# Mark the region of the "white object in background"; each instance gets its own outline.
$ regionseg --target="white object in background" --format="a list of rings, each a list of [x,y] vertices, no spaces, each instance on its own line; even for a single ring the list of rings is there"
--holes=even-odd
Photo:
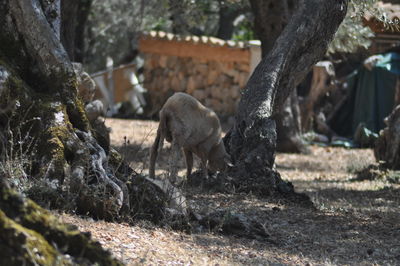
[[[95,82],[97,86],[100,90],[103,97],[101,100],[102,100],[105,110],[106,110],[109,108],[111,100],[108,88],[107,87],[104,80],[104,76],[102,75],[98,75],[100,76],[92,77]]]
[[[130,102],[136,114],[143,114],[144,111],[143,108],[146,104],[146,102],[143,95],[146,91],[140,84],[138,79],[133,70],[128,68],[128,69],[124,70],[124,76],[129,79],[130,84],[132,85],[132,89],[128,91],[128,92],[125,96],[126,100]]]
[[[108,111],[107,113],[111,116],[117,113],[117,111],[115,107],[115,99],[113,73],[113,60],[112,58],[108,56],[106,60],[107,76],[107,86],[109,98],[108,107]]]
[[[382,57],[381,55],[375,55],[368,57],[363,63],[364,67],[370,71],[372,70]]]

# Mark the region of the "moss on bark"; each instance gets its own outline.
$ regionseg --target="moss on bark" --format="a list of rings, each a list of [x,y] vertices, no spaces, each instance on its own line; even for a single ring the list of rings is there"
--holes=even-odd
[[[55,248],[48,243],[41,235],[34,231],[22,226],[9,218],[0,209],[0,237],[1,241],[0,246],[0,254],[3,253],[0,257],[0,263],[3,265],[32,265],[36,264],[41,265],[67,265],[72,263],[66,259],[66,257],[58,253]]]
[[[15,135],[13,131],[17,131],[20,136],[27,136],[36,142],[29,156],[29,162],[35,166],[23,176],[34,176],[40,180],[44,180],[53,191],[65,191],[69,193],[67,200],[71,201],[75,210],[100,218],[111,219],[120,214],[124,208],[130,211],[129,199],[137,200],[138,212],[146,212],[140,217],[147,217],[149,211],[151,217],[161,217],[165,206],[166,193],[162,193],[156,186],[144,178],[136,178],[137,174],[130,176],[123,173],[117,175],[109,165],[107,153],[108,139],[93,131],[85,113],[84,106],[77,94],[77,79],[71,63],[62,44],[46,18],[47,13],[33,3],[20,0],[0,0],[0,25],[4,25],[0,35],[0,70],[5,69],[7,73],[0,86],[0,104],[10,105],[6,113],[0,111],[0,129],[8,128],[6,134]],[[36,224],[24,219],[30,225]],[[70,248],[74,248],[80,245],[71,245]],[[40,197],[50,201],[49,197]],[[126,185],[127,180],[134,180]],[[47,230],[39,233],[48,234]]]
[[[109,252],[104,250],[98,242],[91,240],[89,235],[81,233],[73,226],[63,224],[58,221],[49,211],[45,210],[30,200],[25,199],[3,185],[0,189],[0,240],[0,265],[16,265],[20,264],[35,265],[64,265],[75,264],[90,265],[94,264],[105,265],[122,265],[120,262],[113,258]]]
[[[76,133],[80,130],[89,134],[91,129],[84,110],[82,101],[72,93],[69,98],[60,96],[62,93],[56,91],[52,94],[35,91],[20,78],[4,60],[0,62],[0,66],[8,72],[8,76],[3,84],[0,99],[0,106],[12,104],[6,114],[0,114],[0,127],[7,127],[13,136],[29,136],[35,139],[35,147],[30,147],[32,151],[29,159],[34,166],[31,172],[26,173],[30,176],[36,176],[38,180],[42,179],[59,180],[58,185],[62,185],[66,177],[71,177],[71,171],[78,168],[83,172],[72,180],[77,185],[69,190],[75,194],[73,199],[78,200],[77,207],[86,205],[84,203],[91,203],[88,208],[83,208],[83,212],[90,213],[99,218],[108,217],[111,221],[113,216],[117,216],[120,208],[116,203],[114,189],[107,186],[106,174],[102,175],[102,180],[97,179],[98,171],[105,169],[95,169],[95,167],[103,168],[103,165],[98,164],[94,165],[91,160],[98,160],[100,155],[93,155],[97,150],[88,147],[92,145]],[[19,145],[22,139],[16,139],[9,145]],[[49,202],[46,206],[55,204]]]

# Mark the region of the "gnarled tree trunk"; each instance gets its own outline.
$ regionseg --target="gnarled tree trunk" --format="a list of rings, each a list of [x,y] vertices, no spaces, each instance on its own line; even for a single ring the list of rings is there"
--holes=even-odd
[[[6,76],[2,91],[2,101],[19,103],[10,111],[21,115],[15,116],[3,114],[2,120],[7,124],[6,120],[12,116],[12,124],[16,127],[29,121],[33,121],[30,126],[34,129],[24,134],[33,134],[38,141],[34,160],[35,166],[32,174],[58,181],[60,185],[68,178],[71,189],[81,197],[79,206],[85,206],[84,201],[90,199],[103,207],[101,212],[95,214],[103,217],[118,214],[122,207],[129,207],[126,185],[109,173],[107,167],[107,157],[103,147],[99,145],[91,132],[89,123],[86,117],[83,105],[77,94],[77,80],[72,65],[64,48],[60,41],[60,2],[12,0],[2,2],[1,15],[1,23],[3,30],[0,35],[1,66]],[[93,192],[94,184],[99,191]],[[88,213],[93,210],[81,210]],[[97,187],[100,183],[102,188]]]
[[[100,136],[94,133],[85,113],[84,105],[77,91],[77,79],[70,60],[60,40],[60,0],[50,1],[28,0],[5,0],[0,2],[0,24],[2,28],[0,35],[0,141],[5,145],[0,145],[0,158],[6,150],[16,148],[29,150],[25,153],[32,168],[27,171],[23,166],[21,176],[44,180],[55,194],[64,193],[66,198],[65,204],[70,204],[80,212],[100,218],[111,219],[118,218],[120,214],[129,214],[138,217],[151,219],[155,222],[162,220],[168,203],[174,204],[168,193],[168,188],[164,188],[152,181],[140,176],[124,165],[118,154],[108,148],[106,142],[96,139]],[[43,195],[44,200],[49,203],[50,199]],[[40,197],[35,191],[32,196]],[[173,191],[176,195],[180,191]],[[185,211],[183,206],[180,210]]]
[[[261,41],[262,51],[262,57],[265,57],[271,50],[276,40],[282,32],[288,23],[298,5],[297,1],[290,0],[276,1],[271,0],[265,1],[252,0],[250,1],[255,17],[255,23],[254,28]],[[301,120],[296,90],[292,90],[291,95],[284,103],[281,110],[275,113],[273,118],[276,122],[277,140],[277,145],[276,150],[280,152],[309,153],[310,152],[301,138]]]
[[[400,170],[400,105],[397,105],[392,112],[384,121],[387,127],[380,131],[379,137],[375,144],[374,152],[376,160],[382,162],[385,167],[391,169]]]
[[[281,110],[282,105],[295,87],[303,79],[310,69],[325,53],[329,44],[346,13],[348,1],[344,0],[307,0],[300,2],[298,10],[275,43],[270,53],[264,57],[251,76],[244,90],[239,104],[234,126],[227,135],[225,142],[234,161],[235,167],[230,173],[235,184],[243,190],[249,190],[263,194],[267,194],[277,190],[289,191],[292,189],[282,181],[278,173],[273,170],[275,157],[276,141],[275,123],[272,116]]]
[[[257,0],[250,0],[251,7],[255,17],[254,24],[254,29],[258,37],[261,41],[261,45],[262,49],[263,57],[267,55],[269,51],[271,51],[274,46],[275,42],[289,22],[290,19],[296,9],[298,1],[292,0],[284,0],[280,1],[268,0],[261,1]]]
[[[122,263],[113,258],[109,252],[103,249],[99,243],[91,239],[90,235],[79,232],[76,227],[60,223],[49,211],[43,209],[31,201],[24,198],[11,190],[0,178],[0,265],[122,265]]]
[[[84,58],[85,48],[85,43],[84,39],[85,31],[85,27],[89,14],[92,0],[71,0],[67,1],[61,1],[61,40],[65,49],[68,54],[71,61],[78,62],[83,62]]]

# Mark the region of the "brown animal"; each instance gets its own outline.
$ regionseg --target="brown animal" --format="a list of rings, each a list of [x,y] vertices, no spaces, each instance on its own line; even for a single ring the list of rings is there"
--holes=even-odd
[[[202,105],[196,98],[184,93],[176,93],[169,98],[163,107],[160,112],[160,120],[156,138],[151,149],[149,173],[151,179],[155,177],[155,166],[158,150],[162,148],[164,139],[171,143],[172,156],[170,162],[176,164],[179,150],[183,149],[186,161],[187,171],[187,177],[191,174],[193,163],[193,153],[197,155],[201,160],[201,165],[204,177],[208,176],[208,167],[213,171],[222,171],[226,169],[229,164],[229,156],[226,151],[221,136],[221,129],[220,122],[216,114],[211,110]],[[177,168],[175,164],[170,170],[171,182],[176,180]]]

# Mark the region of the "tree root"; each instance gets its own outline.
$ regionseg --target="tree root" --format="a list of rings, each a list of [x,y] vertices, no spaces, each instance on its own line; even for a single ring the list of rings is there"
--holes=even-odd
[[[43,209],[31,201],[20,196],[5,186],[0,186],[0,265],[91,265],[95,264],[102,265],[121,265],[123,264],[111,257],[111,254],[103,249],[99,243],[90,239],[90,235],[79,232],[75,227],[62,224],[49,212]]]

